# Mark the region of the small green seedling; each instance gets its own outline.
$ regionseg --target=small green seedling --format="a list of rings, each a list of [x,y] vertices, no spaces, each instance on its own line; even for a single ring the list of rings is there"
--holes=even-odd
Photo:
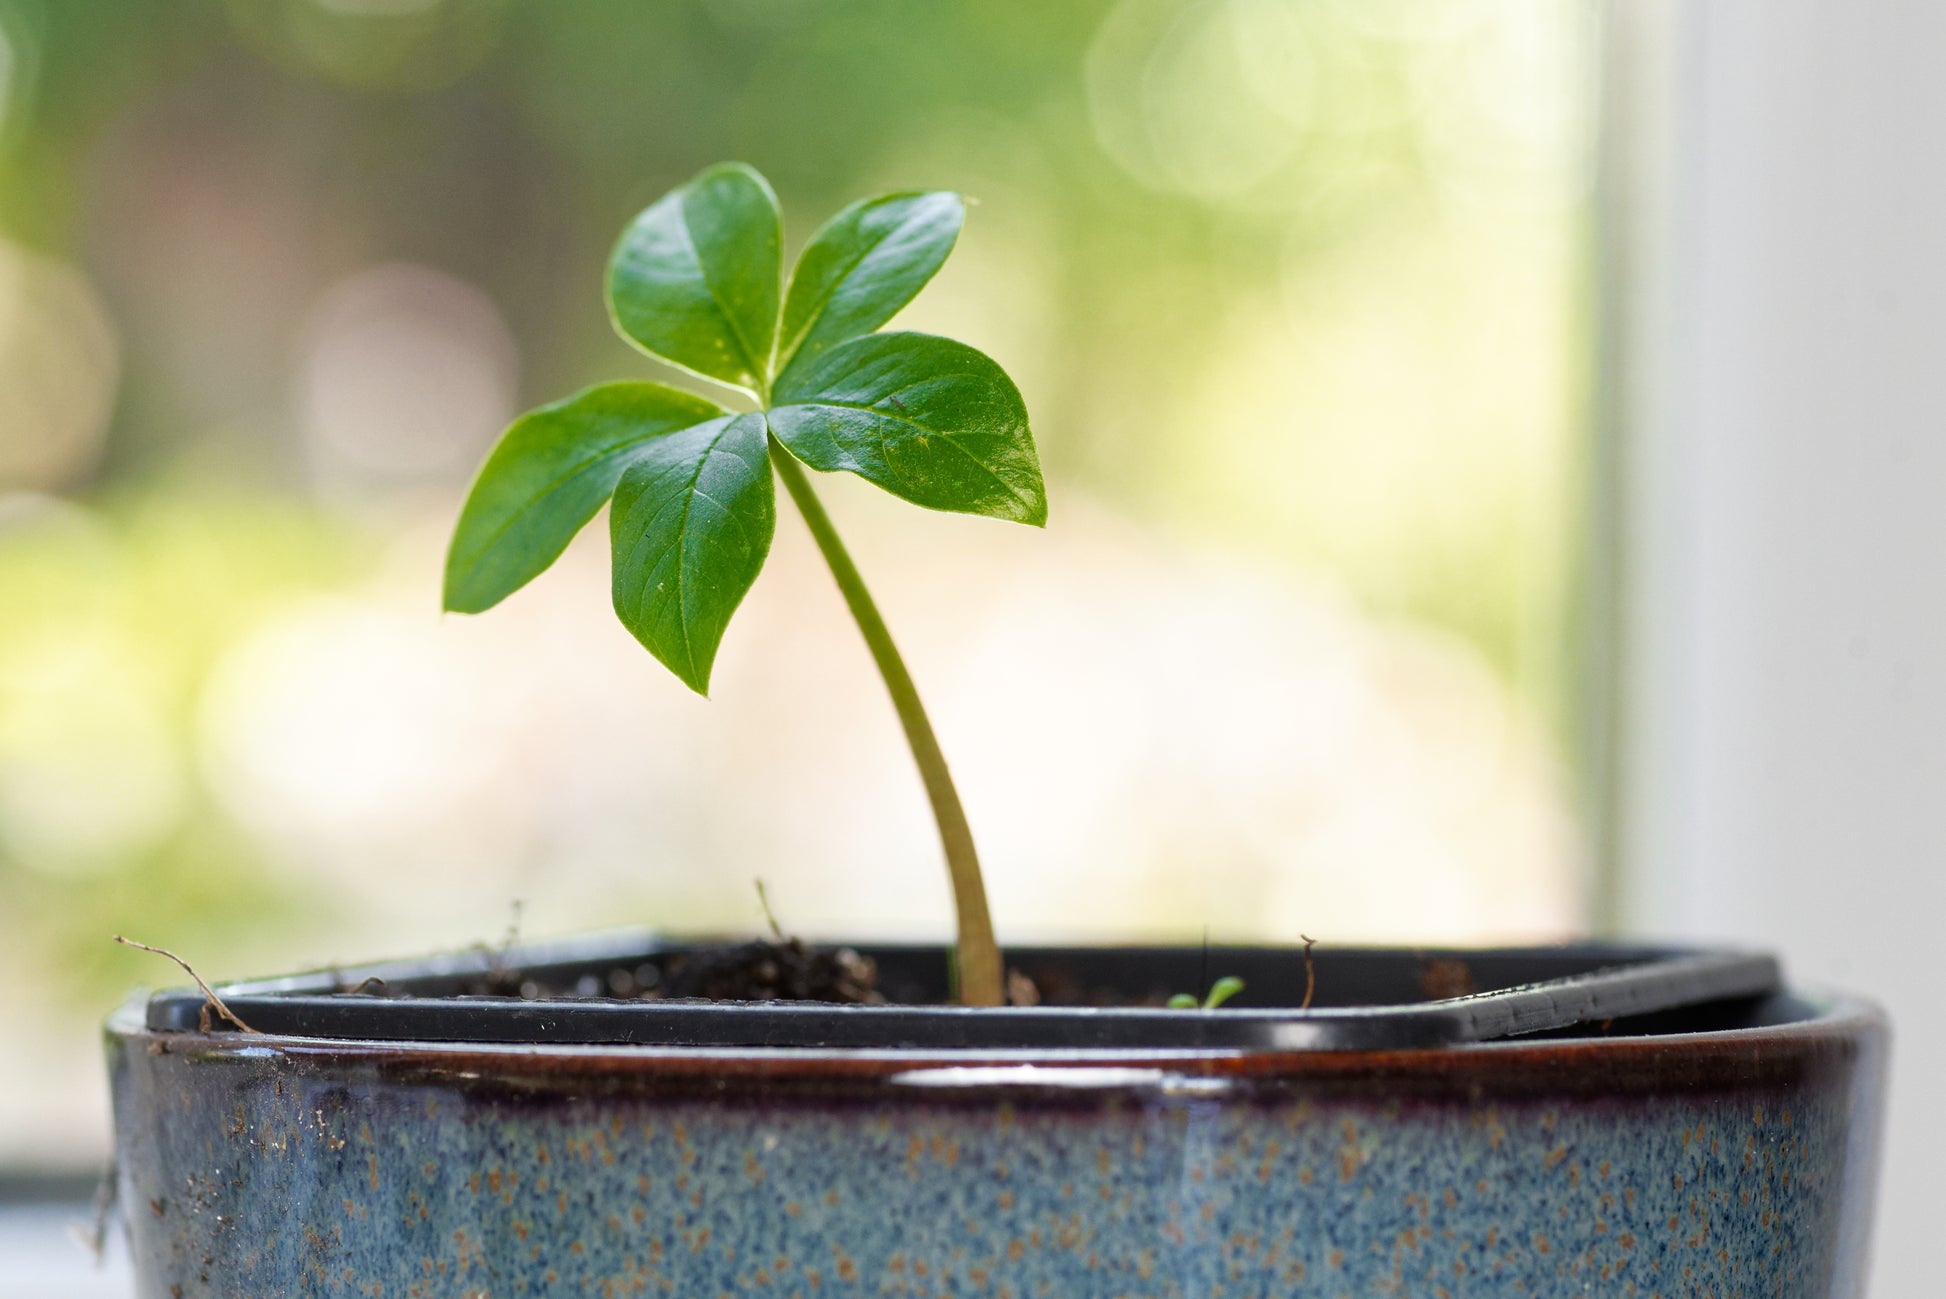
[[[847,471],[920,506],[1043,525],[1048,514],[1043,480],[1022,396],[996,362],[963,343],[915,332],[876,333],[934,275],[956,242],[965,211],[959,195],[941,192],[900,192],[854,203],[814,233],[785,282],[780,207],[767,181],[749,166],[729,162],[709,168],[641,213],[625,231],[609,262],[605,295],[616,330],[643,351],[748,398],[735,410],[688,391],[652,382],[608,382],[527,414],[509,427],[480,470],[457,524],[445,571],[444,604],[450,612],[484,612],[545,570],[610,500],[613,605],[627,630],[688,686],[705,695],[721,637],[767,557],[775,524],[775,477],[805,518],[887,685],[932,802],[949,868],[958,918],[957,979],[962,1002],[999,1004],[1003,975],[970,829],[918,693],[881,617],[803,469]]]
[[[1216,1010],[1246,988],[1244,981],[1236,976],[1224,976],[1213,983],[1200,1004],[1192,994],[1182,993],[1173,995],[1166,1004],[1169,1009],[1191,1009]]]

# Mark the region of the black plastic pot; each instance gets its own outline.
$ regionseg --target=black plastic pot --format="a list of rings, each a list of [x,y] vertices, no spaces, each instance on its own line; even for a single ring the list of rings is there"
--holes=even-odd
[[[973,1010],[948,1004],[949,963],[943,948],[861,943],[855,949],[874,963],[890,1005],[842,1006],[810,1002],[726,1002],[657,997],[683,962],[726,945],[721,940],[670,942],[648,933],[620,933],[499,953],[476,950],[418,962],[371,966],[235,985],[223,994],[240,1018],[261,1031],[320,1037],[435,1041],[862,1048],[1195,1048],[1346,1050],[1407,1049],[1481,1041],[1763,996],[1779,989],[1777,962],[1762,954],[1612,945],[1462,951],[1443,949],[1326,948],[1307,960],[1299,949],[1268,947],[1024,948],[1010,952],[1010,962],[1052,998],[1109,1003]],[[205,999],[191,989],[157,996],[149,1002],[145,1022],[159,1032],[195,1030],[205,1018]],[[1171,993],[1200,993],[1222,975],[1240,977],[1244,988],[1216,1015],[1167,1010]],[[1435,997],[1440,979],[1462,979],[1467,995]],[[648,996],[612,996],[617,974],[630,990],[648,985]],[[562,991],[518,996],[520,984]],[[505,993],[467,993],[497,983]]]
[[[1292,1293],[1853,1295],[1859,1282],[1886,1032],[1875,1011],[1850,1001],[1780,992],[1773,961],[1741,954],[1598,946],[1482,952],[1319,950],[1256,948],[1018,949],[1008,955],[1046,994],[1131,1004],[971,1011],[948,1006],[847,1007],[622,1000],[602,992],[668,982],[692,949],[635,936],[236,985],[223,997],[259,1033],[199,1032],[201,996],[174,992],[127,1004],[109,1024],[123,1190],[145,1294],[736,1294],[1287,1295]],[[889,994],[922,1002],[945,991],[946,953],[934,947],[866,947]],[[1174,1011],[1142,1005],[1239,975],[1246,991],[1221,1011]],[[455,995],[522,983],[589,994],[545,999]],[[1429,1001],[1426,989],[1464,980],[1478,993]]]

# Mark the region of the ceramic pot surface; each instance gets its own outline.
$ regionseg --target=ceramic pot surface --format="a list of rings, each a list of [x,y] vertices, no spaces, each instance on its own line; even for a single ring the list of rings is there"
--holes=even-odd
[[[1001,1299],[1335,1295],[1831,1297],[1859,1293],[1882,1090],[1886,1024],[1873,1008],[1845,999],[1785,996],[1768,1001],[1748,1027],[1688,1034],[1519,1040],[1439,1050],[1374,1052],[765,1050],[411,1044],[148,1031],[135,1001],[109,1021],[121,1192],[143,1296],[477,1296],[995,1296]]]

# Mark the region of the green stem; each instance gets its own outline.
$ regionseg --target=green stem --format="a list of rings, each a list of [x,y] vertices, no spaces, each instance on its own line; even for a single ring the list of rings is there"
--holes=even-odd
[[[799,463],[772,437],[769,458],[807,524],[861,632],[889,692],[917,764],[937,822],[951,879],[958,922],[957,969],[960,1000],[969,1006],[1002,1004],[1002,967],[972,834],[944,757],[910,675],[869,592]]]

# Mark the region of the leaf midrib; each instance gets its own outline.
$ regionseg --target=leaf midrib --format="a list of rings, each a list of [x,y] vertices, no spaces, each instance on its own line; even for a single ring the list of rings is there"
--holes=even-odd
[[[542,507],[564,483],[598,465],[639,450],[648,442],[695,425],[691,424],[680,428],[659,430],[583,460],[547,483],[487,536],[479,551],[479,558],[469,563],[466,571],[470,577],[507,533],[534,511]]]
[[[792,402],[787,404],[806,408],[823,407],[852,410],[870,414],[884,420],[917,429],[929,439],[938,439],[960,454],[1022,504],[1032,515],[1034,502],[956,440],[959,435],[951,431],[932,428],[908,417],[903,417],[886,412],[874,405],[833,400],[821,400],[813,402]],[[883,459],[884,438],[879,439]],[[915,383],[897,391],[904,391],[919,384]],[[888,459],[886,468],[892,468]]]
[[[767,370],[765,364],[756,359],[749,342],[743,335],[741,327],[727,308],[709,267],[702,257],[689,221],[687,201],[679,201],[677,205],[680,216],[679,225],[693,262],[704,285],[713,308],[723,322],[742,355],[747,376],[761,383]]]
[[[781,350],[775,367],[780,374],[792,361],[846,281],[862,262],[898,232],[899,226],[893,226],[883,232],[844,266],[842,272],[833,278],[829,288],[814,300],[815,307],[807,317],[803,327],[788,347]],[[787,285],[784,300],[786,312],[789,304],[789,287]],[[791,281],[795,284],[796,272],[794,268]]]
[[[742,532],[747,544],[751,539],[749,529],[734,509],[696,487],[705,468],[741,417],[732,417],[691,461],[687,480],[677,494],[646,521],[636,543],[629,550],[630,567],[638,567],[642,544],[650,539],[653,526],[670,504],[678,505],[680,513],[676,523],[675,556],[677,589],[674,594],[685,659],[691,678],[697,673],[685,593],[687,588],[684,576],[689,535],[689,516],[695,499],[701,497],[716,505]],[[643,623],[643,604],[652,589],[645,583],[635,606],[636,620]],[[727,452],[749,471],[750,461],[731,450]],[[666,554],[669,547],[665,546],[660,554]]]

